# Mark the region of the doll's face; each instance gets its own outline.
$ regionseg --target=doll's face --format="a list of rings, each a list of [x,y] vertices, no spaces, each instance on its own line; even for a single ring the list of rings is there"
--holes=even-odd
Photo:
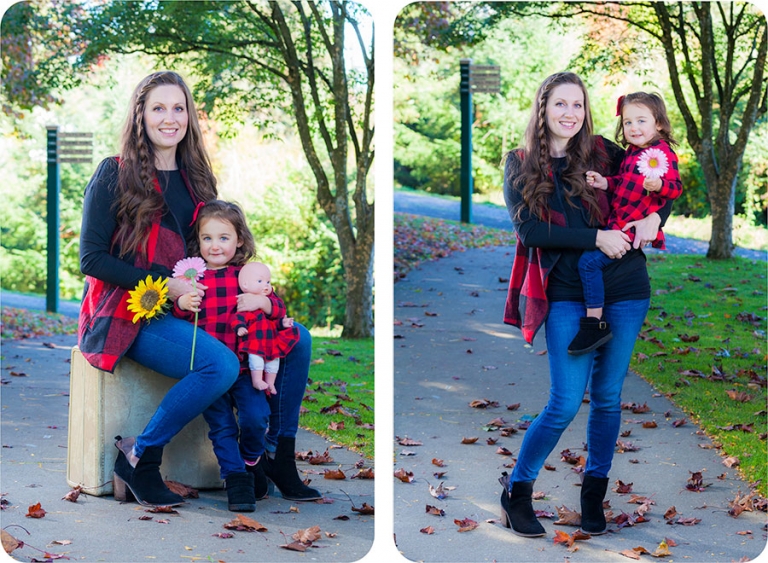
[[[261,295],[268,295],[272,293],[271,278],[271,273],[268,267],[262,263],[252,262],[243,266],[239,274],[238,279],[239,285],[242,291],[246,293]]]

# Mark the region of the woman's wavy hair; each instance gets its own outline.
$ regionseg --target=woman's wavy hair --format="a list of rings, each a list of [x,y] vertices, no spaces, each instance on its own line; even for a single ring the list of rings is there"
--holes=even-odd
[[[246,217],[240,206],[234,203],[216,199],[206,202],[200,209],[187,243],[188,256],[200,256],[199,234],[200,226],[204,221],[214,218],[232,224],[238,238],[242,243],[228,265],[241,266],[256,257],[255,240],[248,226]]]
[[[520,168],[513,189],[520,190],[524,207],[536,218],[549,220],[548,207],[549,197],[554,193],[554,183],[552,175],[552,158],[550,152],[551,135],[547,125],[546,112],[548,102],[553,90],[562,84],[572,84],[577,86],[583,91],[585,115],[581,130],[569,140],[566,146],[566,163],[562,175],[565,186],[565,194],[568,204],[575,206],[573,198],[580,197],[587,205],[590,217],[595,222],[600,222],[602,218],[597,195],[593,189],[587,185],[585,173],[589,170],[605,172],[608,158],[604,150],[600,150],[594,141],[592,117],[588,95],[585,85],[577,74],[570,72],[558,72],[546,78],[536,92],[529,121],[525,133],[525,139]],[[522,208],[518,208],[515,212],[519,218]],[[504,182],[512,180],[506,177]]]
[[[178,86],[184,92],[188,117],[187,133],[177,146],[176,157],[178,166],[186,172],[193,191],[200,201],[208,201],[217,198],[217,184],[205,146],[193,98],[188,87],[180,75],[171,71],[159,71],[145,77],[136,87],[131,97],[121,139],[120,160],[117,184],[117,227],[114,243],[119,246],[121,256],[133,253],[146,255],[149,229],[165,205],[163,196],[154,188],[157,171],[155,161],[155,148],[147,133],[144,122],[144,113],[148,96],[157,87],[167,85]]]
[[[625,147],[630,144],[626,139],[623,128],[623,108],[630,104],[646,106],[651,112],[657,124],[660,128],[658,132],[659,137],[663,139],[670,145],[676,145],[677,143],[672,134],[671,125],[663,98],[658,93],[635,92],[624,96],[620,97],[617,104],[617,111],[618,121],[615,133],[615,138],[618,143]]]

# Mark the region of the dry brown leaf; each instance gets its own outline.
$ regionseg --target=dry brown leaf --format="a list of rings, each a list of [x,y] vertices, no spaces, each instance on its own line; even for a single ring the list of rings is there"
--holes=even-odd
[[[300,542],[291,542],[293,543],[281,545],[280,547],[286,549],[294,551],[304,552],[310,547],[305,545]]]
[[[470,518],[466,518],[462,520],[454,519],[454,523],[459,527],[458,532],[465,532],[474,530],[478,527],[478,523]]]
[[[323,478],[331,480],[342,480],[346,479],[346,475],[345,475],[344,471],[339,468],[334,470],[326,469],[323,474]]]
[[[557,507],[556,508],[558,515],[558,520],[553,523],[556,525],[566,525],[578,527],[581,526],[581,514],[578,512],[570,509],[565,506]]]
[[[0,530],[0,534],[3,548],[5,552],[9,554],[18,548],[23,547],[23,543],[4,530]]]
[[[443,459],[433,458],[431,462],[432,464],[437,466],[440,467],[444,467],[445,465]]]
[[[37,503],[37,504],[28,506],[28,512],[25,517],[34,518],[43,518],[47,512],[41,507],[41,503]]]
[[[434,534],[434,528],[431,526],[430,526],[420,529],[420,532],[425,534],[430,535]]]
[[[173,492],[185,498],[192,498],[196,499],[199,498],[199,494],[198,490],[185,484],[169,480],[163,481],[169,489]]]
[[[413,472],[408,471],[403,468],[399,468],[394,472],[394,476],[403,482],[410,483],[414,481],[414,476]]]
[[[474,437],[466,438],[468,437],[463,437],[461,443],[464,444],[472,444],[476,442],[480,438],[478,437]]]
[[[428,505],[426,505],[426,513],[429,514],[440,516],[445,516],[445,512],[441,509],[434,506]]]
[[[374,507],[367,504],[368,503],[363,503],[363,505],[359,508],[353,506],[351,509],[356,512],[363,515],[374,515]]]
[[[79,484],[66,494],[61,500],[66,500],[72,502],[76,502],[80,495],[82,488]]]
[[[351,477],[351,479],[374,479],[374,468],[361,468],[357,474]]]
[[[267,532],[267,528],[255,520],[241,514],[238,514],[234,519],[224,525],[224,528],[239,531],[253,532],[251,531]]]
[[[320,527],[316,525],[309,528],[299,530],[291,536],[295,540],[305,544],[310,544],[316,541],[322,537],[321,531]]]

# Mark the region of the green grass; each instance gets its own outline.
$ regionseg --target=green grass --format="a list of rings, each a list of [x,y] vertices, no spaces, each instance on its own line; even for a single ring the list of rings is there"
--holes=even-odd
[[[308,384],[300,420],[300,426],[363,454],[367,459],[374,459],[374,339],[349,339],[313,337],[313,352]],[[343,423],[343,427],[331,428],[333,424]]]
[[[768,493],[768,475],[766,439],[766,358],[766,262],[736,258],[726,261],[708,261],[702,257],[683,255],[657,255],[648,259],[652,288],[651,308],[636,346],[631,368],[647,380],[660,392],[665,394],[711,437],[724,456],[736,456],[739,460],[739,470],[749,483],[759,483],[757,488],[762,497]]]

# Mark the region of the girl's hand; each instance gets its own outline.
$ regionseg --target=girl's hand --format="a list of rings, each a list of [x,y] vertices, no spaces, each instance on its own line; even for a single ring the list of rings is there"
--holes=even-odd
[[[191,283],[185,279],[184,280],[176,278],[168,278],[167,288],[168,286],[168,298],[174,301],[183,295],[189,293],[192,289]],[[197,292],[201,299],[204,297],[205,291],[208,287],[198,282],[196,284]]]
[[[662,182],[660,178],[652,178],[654,179],[645,178],[643,185],[643,188],[651,192],[656,192],[660,190],[662,186]]]
[[[616,259],[620,258],[631,248],[630,241],[630,237],[624,232],[616,230],[597,230],[596,247],[600,250],[607,256],[612,259]]]
[[[186,293],[180,296],[177,301],[179,308],[185,311],[199,312],[199,308],[202,300],[202,298],[198,293],[194,291],[190,291],[189,293]]]
[[[264,311],[266,314],[270,314],[272,310],[272,304],[268,297],[260,295],[244,293],[237,296],[237,312],[244,312],[260,310]]]
[[[586,171],[586,181],[589,186],[602,190],[607,190],[607,180],[600,174],[596,172],[592,171]]]
[[[294,318],[284,317],[282,323],[282,327],[285,328],[289,328],[294,326]]]
[[[621,231],[626,231],[632,228],[635,228],[635,236],[633,246],[636,249],[649,244],[656,240],[661,222],[660,216],[656,213],[653,213],[643,219],[627,223]]]

